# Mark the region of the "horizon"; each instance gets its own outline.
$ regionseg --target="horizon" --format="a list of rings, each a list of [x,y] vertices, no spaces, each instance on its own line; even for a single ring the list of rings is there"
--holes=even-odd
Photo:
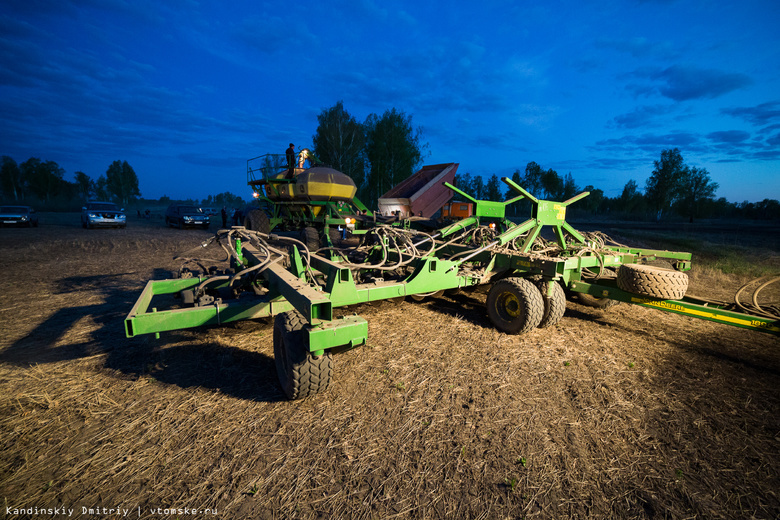
[[[266,153],[283,153],[289,142],[310,148],[319,113],[339,102],[359,121],[393,108],[411,117],[429,148],[423,164],[460,163],[459,171],[484,178],[509,176],[532,161],[563,176],[570,172],[579,186],[591,185],[616,198],[630,179],[643,187],[663,149],[679,148],[687,165],[706,169],[719,187],[715,197],[737,202],[780,198],[780,37],[776,30],[780,4],[764,0],[702,4],[688,0],[652,0],[584,5],[568,0],[542,5],[490,0],[477,6],[400,1],[300,2],[281,10],[258,4],[119,2],[88,5],[68,0],[8,3],[0,7],[0,53],[0,153],[21,163],[33,156],[58,163],[69,181],[78,170],[97,180],[114,160],[126,160],[137,173],[142,194],[155,200],[164,195],[193,198],[228,192],[247,198],[251,192],[245,182],[247,159]]]

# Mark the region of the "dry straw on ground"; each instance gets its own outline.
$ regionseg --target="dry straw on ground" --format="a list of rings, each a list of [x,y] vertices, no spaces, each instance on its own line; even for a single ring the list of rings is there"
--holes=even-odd
[[[151,510],[164,509],[216,510],[219,518],[773,518],[780,516],[780,419],[780,344],[776,337],[625,305],[601,312],[570,302],[560,325],[516,337],[493,330],[483,310],[484,293],[476,292],[417,303],[380,303],[345,309],[369,320],[369,345],[336,356],[334,380],[329,392],[298,402],[286,402],[276,382],[269,323],[255,322],[127,340],[121,323],[146,279],[164,277],[175,265],[173,254],[197,244],[206,234],[133,221],[126,231],[83,231],[75,218],[58,222],[46,214],[38,230],[1,230],[0,265],[4,265],[0,311],[0,495],[9,508],[99,507],[132,509],[134,516],[157,517]],[[691,290],[699,294],[738,286],[740,281],[720,274],[694,271]]]

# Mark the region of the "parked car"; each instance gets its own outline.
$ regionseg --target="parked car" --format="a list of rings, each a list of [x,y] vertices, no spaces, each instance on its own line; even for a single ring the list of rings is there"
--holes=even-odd
[[[185,227],[195,226],[207,229],[210,224],[210,218],[199,208],[193,205],[177,204],[172,204],[166,209],[165,220],[166,226],[174,226],[181,229]]]
[[[0,225],[5,226],[16,226],[37,227],[39,219],[37,214],[34,209],[28,206],[2,206],[0,209]]]
[[[207,207],[203,207],[205,208],[201,208],[204,214],[208,215],[209,216],[216,216],[218,213],[216,209],[215,208]]]
[[[127,221],[124,209],[111,202],[91,201],[82,207],[81,218],[82,227],[87,229],[99,227],[108,227],[125,228]]]

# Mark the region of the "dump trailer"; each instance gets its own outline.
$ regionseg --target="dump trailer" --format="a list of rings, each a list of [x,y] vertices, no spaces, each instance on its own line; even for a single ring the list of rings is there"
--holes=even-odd
[[[432,218],[454,194],[444,183],[453,183],[459,163],[446,163],[445,164],[429,165],[424,166],[417,172],[394,187],[378,199],[379,213],[385,216],[416,217]]]
[[[182,256],[182,266],[173,279],[149,281],[125,320],[127,337],[275,316],[273,335],[274,358],[281,387],[289,399],[299,399],[328,389],[332,376],[334,354],[366,343],[368,334],[367,320],[353,314],[338,315],[337,308],[374,301],[435,298],[447,290],[464,290],[487,285],[486,313],[493,325],[506,334],[519,334],[556,325],[565,314],[567,298],[580,296],[582,302],[605,308],[609,302],[624,302],[780,336],[780,309],[760,312],[687,296],[687,271],[691,266],[691,253],[630,247],[611,241],[599,233],[580,233],[566,221],[567,206],[588,195],[587,191],[563,202],[539,200],[506,177],[502,180],[519,195],[505,202],[477,200],[448,183],[444,185],[475,205],[473,215],[431,232],[380,223],[366,229],[361,244],[310,250],[303,241],[283,234],[236,227],[220,231],[196,250],[211,247],[226,254],[222,265],[211,266],[193,254]],[[519,225],[506,218],[506,206],[526,197],[532,202],[532,215]],[[552,229],[554,241],[541,238],[542,228]],[[672,267],[653,265],[661,258]],[[203,257],[213,257],[213,253],[204,251]]]

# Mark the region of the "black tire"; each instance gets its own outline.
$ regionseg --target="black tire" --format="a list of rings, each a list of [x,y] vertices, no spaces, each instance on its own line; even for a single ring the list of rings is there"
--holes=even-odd
[[[539,281],[537,286],[543,298],[544,308],[544,314],[537,328],[546,328],[556,325],[562,318],[566,309],[566,299],[564,291],[561,285],[555,282],[552,297],[548,297],[544,296],[547,289],[547,284],[543,281]]]
[[[536,328],[540,324],[544,314],[544,300],[539,290],[531,281],[516,277],[501,279],[493,285],[489,291],[486,304],[489,318],[496,328],[504,332],[512,334],[520,334]]]
[[[306,227],[301,230],[300,239],[306,246],[309,250],[310,254],[315,252],[322,247],[319,234],[316,228],[312,227]]]
[[[668,300],[677,300],[683,298],[688,286],[688,278],[685,273],[671,269],[641,264],[623,264],[618,271],[617,284],[620,289],[631,293]]]
[[[267,234],[270,233],[270,221],[268,215],[262,209],[253,209],[244,216],[243,224],[246,229],[252,230]]]
[[[581,293],[577,293],[577,298],[581,304],[590,307],[605,310],[620,304],[622,302],[603,297],[597,297],[589,294]]]
[[[329,387],[332,375],[332,360],[331,353],[326,350],[323,355],[316,357],[308,350],[307,337],[303,329],[308,323],[299,311],[290,311],[276,316],[274,324],[273,339],[275,363],[280,384],[286,396],[291,400],[300,399],[324,391]]]

